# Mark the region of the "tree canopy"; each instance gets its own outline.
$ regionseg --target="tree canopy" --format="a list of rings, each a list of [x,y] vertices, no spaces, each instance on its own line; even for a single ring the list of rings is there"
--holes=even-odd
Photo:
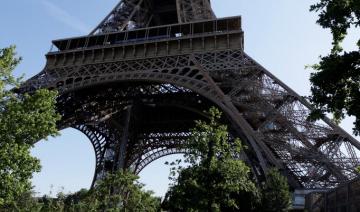
[[[310,78],[312,95],[310,99],[316,109],[311,116],[313,120],[321,117],[326,113],[332,113],[336,121],[343,119],[346,115],[355,117],[354,127],[354,131],[357,136],[360,132],[360,109],[358,106],[360,102],[360,36],[357,44],[358,50],[348,52],[343,50],[341,44],[351,27],[357,28],[360,27],[360,1],[356,0],[320,0],[320,2],[311,6],[310,10],[319,13],[319,18],[317,23],[326,29],[330,29],[333,36],[333,47],[329,55],[321,57],[319,64],[313,66],[315,72],[311,74]]]
[[[277,211],[275,212],[287,211],[291,209],[292,203],[292,197],[289,191],[289,186],[287,182],[287,179],[278,172],[278,170],[274,169],[270,169],[267,174],[265,183],[264,184],[262,188],[262,211]]]
[[[16,204],[16,200],[22,195],[31,189],[31,185],[30,180],[33,173],[40,170],[40,165],[39,160],[30,155],[30,150],[34,143],[49,136],[53,136],[57,135],[56,121],[60,118],[55,109],[56,96],[56,92],[43,89],[39,90],[32,94],[23,94],[14,92],[14,88],[18,88],[22,80],[13,76],[13,71],[19,63],[21,58],[17,57],[15,51],[15,47],[12,46],[8,48],[0,49],[0,207],[7,207]]]
[[[165,204],[165,209],[172,211],[250,211],[256,208],[260,201],[260,191],[252,180],[250,173],[250,169],[240,158],[243,147],[241,143],[238,139],[231,140],[226,125],[222,125],[219,121],[221,114],[217,109],[211,108],[209,112],[210,122],[197,121],[196,126],[192,131],[192,135],[185,147],[190,150],[185,156],[185,161],[192,165],[187,168],[180,168],[178,177],[170,188],[166,195]]]
[[[155,212],[160,210],[160,199],[153,196],[153,192],[143,190],[143,185],[137,182],[137,180],[139,177],[127,171],[122,171],[122,170],[112,174],[108,174],[105,178],[98,183],[94,189],[90,191],[88,198],[85,199],[85,203],[88,205],[94,205],[95,211],[140,211]]]
[[[98,181],[96,186],[90,190],[82,189],[80,191],[70,194],[58,193],[56,197],[47,196],[47,195],[36,199],[31,192],[23,193],[18,199],[15,205],[7,208],[6,211],[27,211],[31,212],[35,211],[42,212],[93,212],[102,211],[111,212],[134,211],[138,211],[155,212],[160,211],[160,198],[154,197],[152,191],[144,191],[143,186],[137,180],[139,177],[127,171],[119,171],[114,173],[106,175],[104,179]]]

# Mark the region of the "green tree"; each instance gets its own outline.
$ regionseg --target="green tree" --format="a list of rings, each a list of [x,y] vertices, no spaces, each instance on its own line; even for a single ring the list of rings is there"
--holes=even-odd
[[[40,205],[41,206],[39,211],[44,212],[63,212],[65,208],[64,199],[65,197],[66,196],[61,193],[59,193],[56,198],[51,197],[46,195],[39,199]]]
[[[360,174],[360,167],[359,165],[356,169],[356,172]]]
[[[89,190],[85,189],[81,189],[81,190],[72,194],[67,195],[64,199],[65,211],[70,212],[92,211],[96,211],[94,210],[96,209],[93,203],[88,200],[92,198],[89,198],[90,193]]]
[[[93,189],[88,191],[84,189],[73,194],[67,195],[59,194],[57,198],[42,198],[43,206],[41,211],[59,212],[63,211],[70,212],[107,211],[105,212],[136,211],[142,211],[153,212],[160,211],[160,199],[153,196],[152,192],[143,190],[143,185],[137,182],[138,176],[126,171],[120,171],[113,174],[108,174],[103,180],[99,181]]]
[[[185,156],[185,162],[190,163],[190,167],[176,169],[179,175],[167,193],[164,202],[164,208],[171,211],[249,211],[254,210],[260,200],[260,193],[255,184],[251,181],[250,174],[250,169],[240,158],[243,147],[238,139],[230,142],[227,126],[219,123],[221,114],[216,108],[211,108],[209,112],[210,122],[197,121],[196,126],[192,131],[192,135],[185,146],[189,151]],[[173,169],[172,174],[175,174]]]
[[[138,176],[126,171],[120,171],[112,174],[108,174],[103,180],[98,181],[96,186],[90,190],[83,189],[73,194],[65,194],[61,192],[54,198],[47,196],[37,199],[27,195],[23,205],[29,207],[17,207],[21,209],[13,211],[23,211],[58,212],[93,212],[102,211],[111,212],[140,211],[153,212],[160,211],[160,198],[154,197],[152,191],[143,191],[143,185],[137,182]],[[30,205],[33,210],[28,210]]]
[[[153,193],[149,191],[143,191],[143,185],[137,182],[138,176],[126,171],[119,171],[113,174],[108,174],[103,180],[99,182],[89,195],[87,199],[88,204],[94,203],[97,211],[143,211],[154,212],[160,210],[160,198],[153,197]]]
[[[40,170],[40,165],[39,160],[30,155],[30,150],[35,142],[45,138],[50,135],[53,136],[57,135],[56,122],[60,118],[55,109],[56,93],[48,90],[39,90],[32,94],[22,94],[14,92],[14,88],[16,88],[20,85],[21,79],[14,77],[12,73],[15,68],[21,59],[17,57],[13,46],[8,48],[0,49],[0,208],[8,208],[16,205],[16,200],[20,198],[23,194],[31,190],[31,185],[30,180],[33,173]]]
[[[41,211],[42,206],[39,202],[37,198],[34,198],[34,196],[33,192],[30,191],[28,192],[23,193],[19,196],[18,196],[16,201],[15,204],[3,211],[7,211],[12,212],[12,211],[17,212],[37,212]],[[0,210],[1,212],[1,208]]]
[[[277,171],[279,170],[274,169],[270,169],[267,174],[265,184],[263,185],[262,192],[262,211],[275,211],[273,212],[289,211],[292,205],[292,198],[287,181],[288,180]]]
[[[360,27],[360,0],[320,0],[320,2],[311,6],[311,11],[319,12],[319,20],[316,22],[324,28],[330,29],[333,36],[333,48],[329,55],[321,57],[319,64],[313,66],[315,72],[311,74],[310,80],[312,85],[311,87],[312,95],[310,99],[316,109],[311,115],[311,119],[317,119],[323,116],[324,113],[333,113],[335,121],[339,121],[347,115],[356,117],[354,131],[357,136],[360,132],[360,108],[358,107],[360,100],[360,39],[357,44],[359,49],[355,51],[346,52],[342,49],[341,44],[351,27]]]

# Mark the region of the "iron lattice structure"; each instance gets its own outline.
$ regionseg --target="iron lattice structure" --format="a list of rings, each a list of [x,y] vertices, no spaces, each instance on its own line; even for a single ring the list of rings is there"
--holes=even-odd
[[[216,19],[208,0],[124,0],[87,36],[52,41],[57,50],[47,53],[47,63],[43,71],[26,82],[22,87],[23,92],[30,92],[41,88],[58,89],[58,110],[63,117],[59,124],[60,129],[71,127],[78,129],[86,135],[93,144],[96,157],[96,169],[93,183],[107,173],[123,168],[129,168],[137,174],[151,162],[167,155],[187,152],[183,147],[184,142],[191,134],[190,130],[194,125],[194,120],[207,119],[203,111],[215,105],[222,110],[230,127],[232,136],[241,138],[248,147],[243,158],[251,166],[256,179],[262,179],[267,169],[274,166],[280,169],[287,177],[289,183],[293,189],[310,188],[328,188],[356,177],[355,169],[359,164],[360,143],[328,119],[311,122],[306,119],[313,108],[310,104],[245,53],[243,46],[243,34],[240,17]]]

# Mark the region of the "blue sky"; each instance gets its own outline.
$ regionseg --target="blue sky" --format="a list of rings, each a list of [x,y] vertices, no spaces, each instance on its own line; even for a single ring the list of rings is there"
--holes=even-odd
[[[305,70],[305,65],[317,63],[319,55],[326,55],[331,47],[331,37],[330,32],[315,24],[317,15],[308,11],[310,6],[315,0],[304,1],[294,0],[211,0],[215,12],[218,17],[241,15],[243,19],[243,28],[245,32],[245,51],[256,60],[301,95],[308,95],[310,87],[308,79],[311,70]],[[25,78],[29,78],[42,70],[45,64],[45,54],[50,50],[51,40],[87,34],[99,23],[118,2],[118,0],[19,0],[2,0],[0,10],[0,48],[13,44],[17,45],[19,55],[23,56],[23,61],[16,70],[16,75],[25,74]],[[74,130],[69,129],[62,132],[62,136],[37,143],[32,151],[33,155],[41,159],[43,168],[41,173],[35,175],[33,181],[35,186],[34,190],[40,194],[48,193],[52,184],[54,192],[61,191],[63,186],[65,192],[78,190],[89,187],[94,173],[94,155],[91,144],[87,140],[85,136]],[[158,195],[163,195],[167,188],[168,182],[168,169],[163,162],[172,158],[155,161],[140,174],[141,182],[147,184],[146,188],[154,190]],[[359,31],[352,30],[344,43],[345,50],[355,49],[355,41],[360,35]],[[342,124],[345,130],[351,133],[351,119],[347,119]]]

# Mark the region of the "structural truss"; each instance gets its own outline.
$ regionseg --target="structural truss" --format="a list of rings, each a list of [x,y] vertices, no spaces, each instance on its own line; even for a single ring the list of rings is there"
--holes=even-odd
[[[57,50],[47,53],[47,63],[43,71],[26,82],[22,87],[23,92],[30,92],[42,88],[55,89],[59,91],[57,107],[63,118],[59,123],[60,130],[70,127],[78,129],[86,135],[94,146],[96,157],[96,168],[94,182],[109,172],[127,167],[138,173],[151,162],[167,155],[187,152],[183,145],[190,134],[195,120],[207,118],[203,111],[213,106],[220,108],[225,116],[224,120],[230,127],[232,136],[240,138],[249,147],[246,151],[244,159],[252,168],[254,176],[259,180],[263,179],[265,171],[272,167],[278,167],[288,179],[289,183],[293,189],[310,188],[328,188],[356,177],[355,167],[359,166],[359,157],[360,143],[336,125],[326,118],[313,122],[306,119],[312,109],[311,105],[244,52],[240,17],[216,19],[208,0],[123,0],[114,9],[88,36],[52,41]]]

